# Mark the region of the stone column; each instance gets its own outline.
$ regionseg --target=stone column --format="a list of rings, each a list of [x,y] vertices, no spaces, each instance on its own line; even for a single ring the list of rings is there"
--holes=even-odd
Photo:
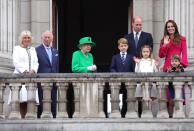
[[[67,105],[66,107],[67,103],[67,100],[66,96],[68,85],[68,83],[57,83],[58,89],[58,95],[59,99],[58,102],[59,104],[58,108],[59,110],[57,114],[57,118],[67,118],[68,117],[67,110]]]
[[[74,118],[80,117],[80,93],[81,83],[73,83],[74,93],[74,99],[75,107],[75,111],[73,115]]]
[[[19,90],[21,86],[21,83],[12,83],[10,84],[11,92],[11,112],[9,116],[9,119],[21,119],[20,110],[19,94]]]
[[[43,92],[43,101],[42,99],[43,105],[43,112],[41,118],[52,118],[51,109],[51,90],[53,86],[53,83],[45,83],[47,82],[43,83],[43,81],[41,84]]]
[[[152,34],[153,34],[153,0],[134,0],[133,3],[134,3],[133,7],[134,11],[134,15],[137,15],[142,17],[143,21],[143,30]],[[145,13],[146,12],[148,13]]]
[[[37,109],[36,106],[36,92],[37,84],[35,83],[26,83],[25,86],[27,90],[27,113],[25,118],[31,118],[29,119],[33,118],[31,119],[37,118],[36,109]]]
[[[168,82],[157,82],[159,89],[159,99],[158,97],[159,101],[159,111],[157,117],[160,118],[168,118],[169,116],[167,110],[167,102],[166,89],[168,85]]]
[[[104,119],[105,115],[105,114],[103,110],[103,102],[104,104],[103,93],[105,84],[103,83],[99,83],[98,86],[98,115],[99,113],[98,117],[103,117]]]
[[[181,82],[173,82],[174,87],[175,91],[175,107],[174,116],[173,114],[174,118],[184,118],[185,117],[183,109],[183,103],[182,92],[183,84],[185,83]]]
[[[145,118],[151,118],[152,116],[151,108],[151,104],[150,91],[149,93],[150,89],[150,83],[149,82],[145,82],[143,86],[142,85],[143,91],[143,107],[142,116],[140,117]]]
[[[0,119],[4,119],[5,117],[4,113],[3,112],[3,106],[4,100],[3,99],[5,86],[5,83],[0,83]]]
[[[136,86],[136,82],[127,82],[129,83],[125,83],[125,85],[127,89],[127,109],[126,118],[136,118],[138,117],[137,112],[136,106],[137,107],[136,103],[135,92]]]
[[[17,42],[17,38],[18,26],[18,20],[19,10],[18,12],[19,6],[19,1],[17,0],[0,0],[0,61],[2,61],[1,65],[0,66],[0,72],[3,73],[9,73],[13,72],[12,55],[13,48]]]
[[[50,0],[32,0],[31,3],[31,30],[35,40],[37,41],[34,43],[40,43],[41,41],[41,37],[40,37],[42,32],[46,30],[53,30],[51,29],[50,28],[50,22],[53,22],[51,21],[50,20],[50,16],[53,16],[51,15],[50,14]]]
[[[194,82],[193,81],[190,83],[188,84],[191,85],[191,93],[190,104],[191,110],[189,115],[189,119],[190,118],[194,119]]]
[[[116,116],[116,118],[121,117],[121,115],[119,111],[119,95],[120,83],[109,83],[111,90],[111,109],[112,111],[110,115],[111,118],[115,118]]]

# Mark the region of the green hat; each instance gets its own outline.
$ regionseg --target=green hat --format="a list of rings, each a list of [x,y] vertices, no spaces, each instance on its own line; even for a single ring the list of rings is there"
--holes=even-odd
[[[78,47],[77,45],[78,48],[83,45],[86,44],[90,44],[92,48],[93,47],[97,44],[93,42],[92,43],[92,38],[90,37],[84,37],[80,39],[79,42]]]

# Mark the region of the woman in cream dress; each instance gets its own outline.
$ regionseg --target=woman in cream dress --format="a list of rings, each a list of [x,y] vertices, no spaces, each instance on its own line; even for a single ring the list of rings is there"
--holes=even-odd
[[[15,46],[13,50],[13,64],[15,68],[14,71],[14,73],[18,74],[21,73],[32,74],[37,73],[38,65],[39,67],[37,55],[34,47],[31,47],[32,39],[31,32],[29,31],[22,31],[19,37],[19,45]],[[24,118],[27,111],[27,92],[25,86],[26,85],[22,85],[22,87],[20,91],[20,107],[21,117]]]

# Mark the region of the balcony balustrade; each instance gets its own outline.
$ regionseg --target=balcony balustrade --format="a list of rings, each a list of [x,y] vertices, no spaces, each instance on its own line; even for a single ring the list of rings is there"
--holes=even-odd
[[[56,83],[58,92],[57,109],[57,118],[66,118],[70,117],[79,118],[103,118],[107,117],[114,118],[121,118],[121,115],[119,105],[121,99],[119,99],[119,92],[123,84],[127,92],[127,96],[126,100],[127,106],[126,118],[138,118],[137,109],[137,102],[135,96],[135,91],[137,82],[141,83],[143,90],[143,111],[142,118],[153,118],[152,114],[151,103],[153,102],[150,98],[150,90],[153,86],[158,90],[159,94],[157,100],[159,107],[159,111],[157,115],[157,119],[164,118],[168,118],[167,106],[166,89],[169,82],[173,82],[174,87],[175,91],[175,100],[174,118],[187,118],[191,119],[194,118],[194,72],[185,72],[183,73],[101,73],[79,74],[74,73],[54,74],[40,74],[30,75],[18,74],[20,75],[12,74],[0,74],[0,119],[21,119],[20,110],[19,92],[23,83],[27,90],[27,113],[24,119],[37,119],[37,115],[36,94],[37,83],[41,83],[43,91],[43,112],[41,118],[52,119],[51,106],[51,90],[53,83]],[[11,106],[11,110],[8,116],[6,116],[3,109],[4,103],[4,90],[9,87],[11,91],[11,102],[9,106]],[[107,94],[110,94],[111,99],[110,102],[111,112],[107,112]],[[186,88],[184,92],[186,97],[186,105],[183,105],[182,88]],[[72,93],[71,99],[67,98],[68,93]],[[72,85],[73,89],[72,91],[68,91]],[[71,109],[69,113],[67,108]],[[67,105],[73,106],[71,108]]]

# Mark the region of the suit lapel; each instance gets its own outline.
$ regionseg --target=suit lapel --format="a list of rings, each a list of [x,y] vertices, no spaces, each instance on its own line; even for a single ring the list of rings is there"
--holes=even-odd
[[[54,64],[55,60],[55,55],[56,55],[54,50],[55,49],[51,48],[52,54],[52,66]]]
[[[132,32],[130,37],[131,37],[132,42],[132,46],[136,48],[135,40],[134,37],[134,33]]]
[[[144,32],[142,31],[139,38],[138,43],[138,47],[140,47],[143,40],[144,34]]]

